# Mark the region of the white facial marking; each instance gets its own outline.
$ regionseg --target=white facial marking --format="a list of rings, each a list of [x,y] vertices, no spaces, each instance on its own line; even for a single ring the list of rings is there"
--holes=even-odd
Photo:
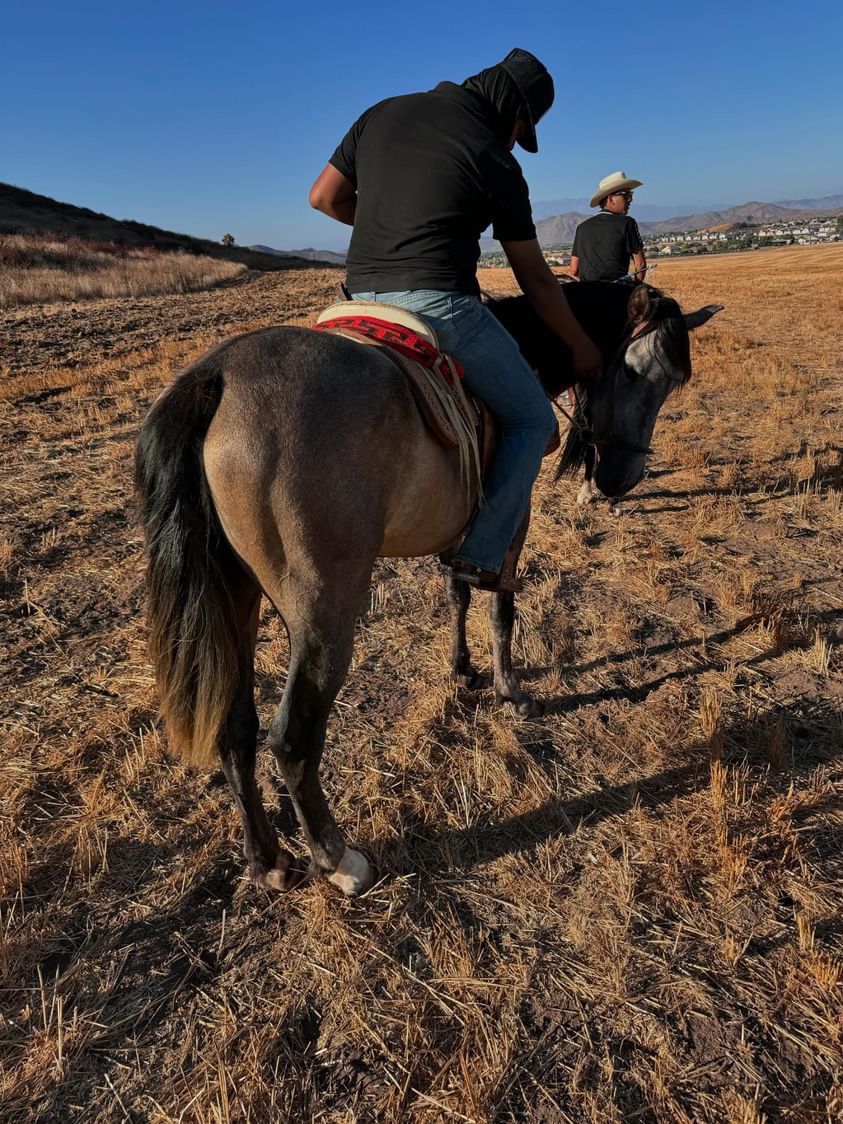
[[[651,331],[637,338],[633,339],[626,351],[625,360],[626,364],[638,374],[642,375],[655,368],[661,374],[663,370],[662,365],[658,359],[655,348],[655,332]]]
[[[342,858],[335,871],[328,876],[328,880],[342,890],[346,895],[351,896],[363,893],[374,883],[375,877],[374,869],[360,852],[347,847]]]

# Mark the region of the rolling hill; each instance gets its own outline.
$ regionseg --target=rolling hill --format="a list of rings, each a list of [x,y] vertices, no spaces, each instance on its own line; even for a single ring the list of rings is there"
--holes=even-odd
[[[312,264],[312,260],[275,251],[266,252],[261,248],[229,246],[129,220],[122,220],[85,208],[65,203],[7,184],[0,184],[0,234],[21,233],[30,234],[53,233],[66,237],[79,237],[96,241],[113,242],[129,247],[152,246],[162,251],[178,251],[241,263],[254,270],[272,270],[302,268]],[[320,259],[320,264],[338,264]]]
[[[54,233],[133,246],[153,246],[162,250],[177,250],[242,263],[253,269],[268,270],[299,268],[314,264],[342,267],[345,262],[345,253],[309,248],[297,250],[279,250],[264,245],[230,246],[166,230],[131,220],[118,220],[104,214],[66,203],[7,184],[0,184],[0,233]],[[843,210],[843,194],[828,197],[775,203],[753,201],[719,211],[715,210],[653,221],[638,220],[642,234],[680,233],[736,223],[759,223],[777,219],[806,218]],[[568,211],[537,220],[536,225],[539,242],[545,249],[571,243],[577,225],[597,212]],[[500,245],[493,238],[483,238],[480,243],[482,252],[500,251]]]
[[[253,251],[285,257],[296,257],[307,261],[340,265],[344,265],[346,260],[346,254],[342,252],[315,249],[311,247],[293,250],[279,250],[265,245],[253,245],[247,248]]]

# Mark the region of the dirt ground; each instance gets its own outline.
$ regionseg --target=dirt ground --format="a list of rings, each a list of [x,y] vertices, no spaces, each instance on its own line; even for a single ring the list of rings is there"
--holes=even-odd
[[[829,245],[661,263],[651,279],[689,309],[717,301],[727,309],[693,336],[694,379],[663,408],[648,475],[613,517],[605,503],[578,509],[575,481],[554,484],[549,466],[537,485],[516,644],[517,661],[548,714],[528,722],[495,705],[490,690],[456,690],[447,679],[448,631],[439,578],[430,559],[379,562],[351,669],[330,726],[322,776],[341,825],[383,872],[378,886],[355,902],[317,881],[284,898],[245,883],[236,812],[220,777],[191,773],[168,756],[145,652],[140,534],[131,514],[131,460],[138,427],[150,400],[186,361],[234,331],[276,323],[306,323],[336,295],[336,270],[251,275],[214,291],[181,296],[29,307],[0,314],[2,729],[0,773],[0,1119],[12,1121],[369,1121],[688,1122],[837,1121],[843,1119],[843,723],[843,623],[840,349],[843,247]],[[259,709],[265,727],[284,687],[284,628],[267,608],[257,650]],[[290,810],[265,754],[263,783],[280,829],[290,828]],[[469,619],[477,661],[488,673],[488,630],[481,596]],[[506,271],[483,271],[485,290],[513,291]]]

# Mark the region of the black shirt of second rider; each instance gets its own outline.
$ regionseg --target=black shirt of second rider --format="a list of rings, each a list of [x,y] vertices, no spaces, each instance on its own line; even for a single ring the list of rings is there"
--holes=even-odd
[[[623,277],[629,272],[631,256],[644,248],[637,222],[628,215],[601,210],[599,213],[581,223],[576,229],[572,251],[572,256],[579,258],[579,276],[582,281],[615,281]]]

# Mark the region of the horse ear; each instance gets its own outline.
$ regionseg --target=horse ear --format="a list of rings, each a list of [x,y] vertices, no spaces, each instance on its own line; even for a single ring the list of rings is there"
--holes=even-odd
[[[629,323],[642,322],[648,318],[651,308],[651,304],[650,291],[648,286],[644,284],[639,284],[633,290],[629,298],[627,307]]]
[[[723,310],[725,306],[717,304],[706,306],[692,313],[683,316],[687,329],[690,331],[704,324],[719,311]]]

